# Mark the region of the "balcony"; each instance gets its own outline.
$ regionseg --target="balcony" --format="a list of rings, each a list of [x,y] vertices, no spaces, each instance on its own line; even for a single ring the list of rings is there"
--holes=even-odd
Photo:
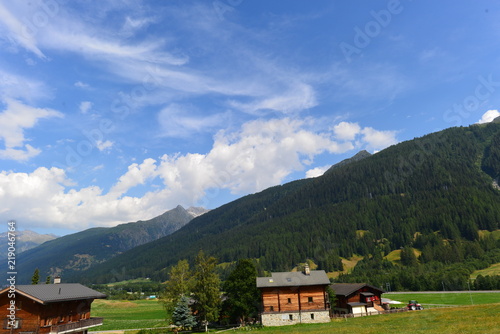
[[[103,318],[91,318],[73,322],[60,325],[52,326],[51,325],[50,334],[60,334],[77,332],[85,330],[92,327],[99,326],[103,324]]]

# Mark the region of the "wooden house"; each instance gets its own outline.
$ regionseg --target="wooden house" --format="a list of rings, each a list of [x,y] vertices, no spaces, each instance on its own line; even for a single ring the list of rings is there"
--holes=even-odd
[[[362,283],[338,283],[330,285],[336,296],[336,305],[332,306],[332,312],[339,314],[344,314],[365,315],[374,313],[378,313],[378,311],[384,311],[381,295],[386,292],[384,290],[368,284]]]
[[[261,323],[266,326],[275,326],[288,325],[300,323],[321,323],[330,321],[326,288],[330,282],[324,270],[312,271],[307,267],[303,272],[282,272],[272,273],[272,277],[257,277],[257,286],[261,292],[262,302]]]
[[[91,318],[90,313],[93,300],[99,298],[105,298],[106,295],[79,284],[42,284],[38,285],[21,285],[8,287],[0,291],[0,316],[2,320],[1,334],[14,333],[28,334],[59,333],[75,333],[86,334],[89,328],[102,325],[102,318]]]

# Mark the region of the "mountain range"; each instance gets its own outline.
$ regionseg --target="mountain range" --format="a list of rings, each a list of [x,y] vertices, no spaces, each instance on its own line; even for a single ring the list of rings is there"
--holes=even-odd
[[[25,252],[19,260],[18,271],[25,273],[23,279],[28,280],[34,269],[39,267],[41,276],[63,274],[66,281],[77,281],[85,283],[105,283],[147,276],[156,281],[165,281],[170,266],[182,259],[193,260],[200,249],[214,256],[221,262],[231,263],[242,258],[253,258],[261,270],[287,271],[308,259],[327,271],[342,270],[340,257],[348,258],[355,254],[367,257],[420,245],[426,258],[445,256],[443,252],[467,252],[466,248],[500,249],[500,242],[482,242],[481,236],[500,229],[500,194],[498,183],[500,172],[500,118],[489,124],[452,128],[394,145],[373,155],[364,151],[333,166],[320,177],[294,181],[243,197],[208,212],[198,209],[198,215],[179,207],[148,221],[125,224],[112,228],[94,228],[50,241]]]
[[[204,214],[207,210],[200,208],[190,208],[186,210],[181,205],[159,216],[149,220],[122,224],[109,228],[93,228],[48,241],[36,247],[18,254],[17,263],[18,281],[28,283],[36,267],[39,269],[41,277],[61,275],[65,276],[75,273],[79,273],[137,246],[147,243],[170,234],[182,227],[194,218]]]
[[[19,254],[25,251],[33,248],[43,243],[57,238],[58,236],[51,234],[40,234],[36,232],[29,230],[19,230],[15,232],[16,238],[16,244],[15,246],[17,254]],[[8,234],[3,232],[0,236],[0,249],[7,249],[9,240],[8,239]],[[7,258],[7,253],[0,253],[0,260],[3,260]]]
[[[458,248],[473,242],[479,248],[480,231],[494,231],[499,229],[500,217],[500,192],[496,186],[500,172],[500,124],[496,123],[452,128],[397,144],[373,155],[362,154],[360,159],[353,159],[331,169],[321,177],[296,181],[267,189],[259,193],[246,196],[215,209],[193,220],[173,234],[134,248],[73,278],[86,282],[102,283],[145,276],[158,280],[166,279],[169,267],[181,259],[192,260],[200,249],[224,262],[231,262],[243,258],[254,258],[262,269],[277,271],[289,270],[307,259],[313,260],[322,269],[329,271],[338,270],[341,265],[339,257],[349,258],[353,255],[371,256],[382,251],[386,254],[427,239],[440,245],[425,245],[443,252],[453,245],[456,254]],[[489,247],[500,247],[493,242]],[[434,253],[438,257],[443,253]]]

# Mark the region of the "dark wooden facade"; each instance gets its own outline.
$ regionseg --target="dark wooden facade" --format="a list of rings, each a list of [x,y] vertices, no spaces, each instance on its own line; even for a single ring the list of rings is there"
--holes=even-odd
[[[381,296],[385,291],[371,285],[362,283],[339,283],[330,285],[331,289],[336,293],[336,305],[331,308],[336,313],[352,313],[353,307],[357,307],[364,306],[366,312],[370,307],[378,311],[383,311]]]
[[[35,333],[39,334],[48,333],[87,333],[87,329],[102,324],[102,318],[91,318],[90,314],[91,310],[91,304],[95,298],[104,298],[105,296],[96,292],[96,295],[82,296],[78,296],[73,299],[61,300],[43,300],[26,294],[21,291],[16,291],[14,298],[10,290],[6,289],[0,292],[0,316],[2,320],[0,334],[15,333]],[[9,320],[12,320],[10,314],[15,314],[15,325],[13,329]],[[15,302],[15,310],[10,306],[13,299]]]
[[[325,289],[325,286],[303,286],[301,287],[288,287],[266,288],[261,288],[263,312],[288,312],[314,310],[327,310],[327,297]]]
[[[329,322],[329,308],[326,288],[330,282],[324,270],[312,271],[306,266],[304,272],[288,272],[272,273],[271,277],[258,277],[256,281],[257,285],[261,292],[262,300],[262,311],[260,315],[261,323],[266,326],[276,326],[289,325],[299,323],[316,323]]]

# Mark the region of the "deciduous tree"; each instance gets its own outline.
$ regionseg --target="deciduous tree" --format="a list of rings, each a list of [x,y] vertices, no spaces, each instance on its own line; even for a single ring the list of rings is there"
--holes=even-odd
[[[182,296],[187,296],[191,291],[193,287],[193,279],[189,264],[187,260],[180,260],[177,264],[170,269],[169,276],[169,280],[167,281],[165,290],[163,292],[161,297],[167,311],[167,317],[170,318],[174,309]]]
[[[207,257],[202,250],[197,255],[195,262],[195,267],[194,276],[195,282],[193,291],[193,295],[195,300],[195,307],[197,311],[197,315],[200,322],[204,324],[206,333],[208,330],[208,322],[219,320],[218,319],[221,302],[220,279],[215,270],[216,269],[217,261],[214,257]]]

